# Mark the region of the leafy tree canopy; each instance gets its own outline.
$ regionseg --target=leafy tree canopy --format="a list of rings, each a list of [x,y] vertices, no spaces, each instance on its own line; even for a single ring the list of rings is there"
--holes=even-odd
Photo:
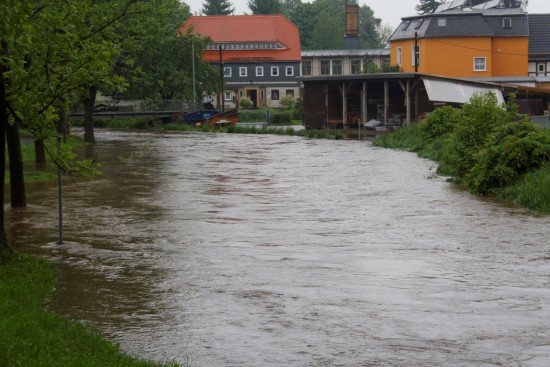
[[[439,5],[440,5],[445,1],[429,0],[420,0],[420,4],[416,5],[415,10],[420,14],[427,14],[432,13],[437,9]]]
[[[278,14],[282,13],[283,7],[281,0],[248,0],[248,6],[254,15],[269,14]]]
[[[202,10],[202,14],[207,16],[222,15],[230,15],[234,13],[234,8],[231,2],[227,0],[205,0],[202,6],[203,6]]]

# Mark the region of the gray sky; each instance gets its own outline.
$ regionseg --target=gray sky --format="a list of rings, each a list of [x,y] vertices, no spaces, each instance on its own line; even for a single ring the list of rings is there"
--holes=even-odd
[[[358,0],[359,5],[367,5],[373,9],[375,16],[382,19],[383,24],[389,25],[393,28],[398,26],[402,17],[417,15],[414,8],[420,1],[412,0]],[[550,2],[547,0],[529,0],[528,13],[550,13]],[[247,4],[248,0],[234,0],[230,2],[235,6],[236,11],[235,14],[242,14],[249,11]],[[182,0],[189,5],[193,14],[198,14],[202,8],[202,4],[205,0]]]

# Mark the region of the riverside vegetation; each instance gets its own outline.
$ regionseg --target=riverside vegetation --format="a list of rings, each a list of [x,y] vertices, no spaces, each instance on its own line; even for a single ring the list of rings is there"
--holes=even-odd
[[[539,212],[550,213],[550,130],[540,128],[529,122],[527,117],[520,115],[513,95],[505,106],[499,106],[495,94],[487,93],[474,95],[471,100],[460,109],[445,106],[437,109],[422,122],[383,136],[375,140],[374,144],[381,147],[394,148],[415,152],[421,157],[433,160],[438,163],[438,174],[449,177],[451,181],[464,186],[472,194],[485,195],[508,201]]]
[[[46,367],[52,366],[67,367],[77,366],[102,367],[107,366],[134,367],[177,367],[176,363],[155,363],[136,359],[121,352],[117,346],[102,338],[99,333],[80,323],[73,321],[66,317],[48,313],[44,308],[47,299],[53,296],[57,275],[55,267],[47,261],[33,256],[17,254],[4,249],[0,254],[0,313],[5,316],[0,319],[0,366],[23,366]]]

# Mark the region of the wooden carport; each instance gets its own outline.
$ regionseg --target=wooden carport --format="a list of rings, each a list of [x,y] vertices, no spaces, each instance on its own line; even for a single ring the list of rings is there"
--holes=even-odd
[[[303,119],[305,128],[323,128],[330,127],[339,128],[356,127],[374,119],[378,120],[387,126],[413,123],[421,113],[433,110],[433,105],[428,99],[419,73],[381,73],[379,74],[364,74],[340,76],[308,77],[300,78],[303,85],[303,104],[304,112]]]

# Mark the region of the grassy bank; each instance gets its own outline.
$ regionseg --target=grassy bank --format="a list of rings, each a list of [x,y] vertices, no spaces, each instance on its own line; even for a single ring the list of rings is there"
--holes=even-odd
[[[68,318],[46,312],[44,308],[45,301],[52,296],[57,274],[54,266],[44,260],[29,256],[9,253],[0,255],[0,347],[0,366],[31,366],[35,367],[48,366],[88,366],[92,367],[119,366],[138,366],[142,367],[163,366],[177,366],[173,364],[157,364],[145,361],[141,361],[124,354],[114,345],[89,328]]]
[[[462,185],[472,194],[489,196],[508,201],[539,212],[550,213],[550,130],[541,129],[525,120],[511,104],[502,109],[491,97],[480,96],[461,109],[446,107],[438,109],[423,122],[380,137],[373,142],[377,146],[415,152],[421,157],[433,160],[439,164],[438,173],[448,177],[454,182]]]

